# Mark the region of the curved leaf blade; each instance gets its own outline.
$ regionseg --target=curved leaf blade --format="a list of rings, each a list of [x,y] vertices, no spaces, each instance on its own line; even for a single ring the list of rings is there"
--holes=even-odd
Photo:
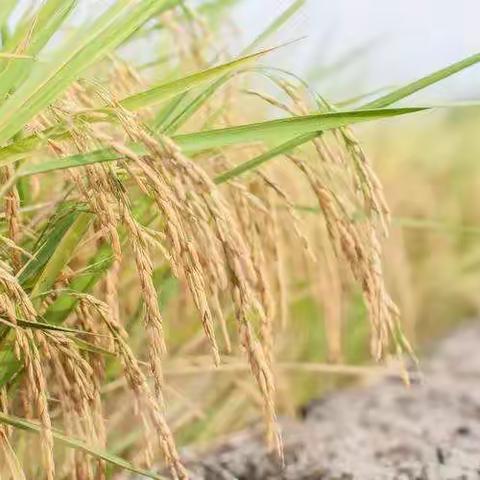
[[[260,141],[277,141],[281,139],[290,139],[305,134],[324,131],[352,124],[370,121],[427,110],[427,106],[406,108],[344,111],[285,118],[259,123],[173,136],[172,138],[185,153],[193,153],[209,149],[218,148],[239,143],[250,143]],[[85,154],[79,154],[34,165],[25,165],[18,173],[19,178],[36,174],[98,163],[118,160],[123,158],[120,154],[111,149],[103,149]],[[138,154],[146,153],[141,145],[130,145],[131,149]]]
[[[362,106],[363,109],[381,108],[389,106],[396,102],[440,81],[473,65],[480,62],[480,53],[477,53],[452,64],[433,73],[423,77],[396,90],[390,93],[380,97]]]
[[[224,183],[259,167],[263,164],[275,157],[290,151],[299,146],[312,140],[319,135],[317,132],[306,134],[284,143],[258,156],[244,162],[234,167],[215,177],[214,181],[216,184],[220,184]]]
[[[210,68],[201,71],[151,88],[133,95],[127,97],[119,102],[124,107],[131,110],[137,110],[141,108],[153,106],[166,100],[216,79],[224,75],[240,70],[251,63],[275,49],[268,49],[256,53],[241,57],[233,61]]]
[[[82,212],[77,217],[62,238],[43,269],[32,290],[31,295],[34,304],[37,308],[41,300],[40,295],[51,288],[70,259],[75,249],[86,233],[94,216],[89,213]]]
[[[307,133],[324,131],[349,125],[359,123],[426,110],[426,107],[411,107],[407,108],[361,110],[333,112],[285,118],[264,122],[180,135],[174,136],[174,140],[185,152],[195,152],[208,149],[222,147],[239,143],[250,143],[260,141],[277,141],[281,139],[287,139]]]
[[[67,447],[77,449],[113,465],[140,475],[156,480],[166,480],[166,478],[155,473],[138,468],[122,458],[112,454],[105,450],[88,445],[86,442],[64,434],[57,429],[53,429],[52,434],[55,440]],[[42,427],[38,424],[34,422],[0,412],[0,423],[11,426],[18,429],[33,433],[40,433]]]

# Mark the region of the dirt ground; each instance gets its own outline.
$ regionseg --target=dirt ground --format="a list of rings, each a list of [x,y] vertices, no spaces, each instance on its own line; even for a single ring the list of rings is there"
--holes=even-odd
[[[458,480],[480,480],[480,322],[476,322],[456,332],[440,343],[432,354],[422,361],[422,379],[407,390],[398,379],[388,378],[373,385],[351,388],[314,402],[305,409],[303,420],[282,420],[286,464],[283,469],[266,450],[259,431],[249,430],[233,436],[207,452],[187,454],[185,459],[192,472],[192,480]]]

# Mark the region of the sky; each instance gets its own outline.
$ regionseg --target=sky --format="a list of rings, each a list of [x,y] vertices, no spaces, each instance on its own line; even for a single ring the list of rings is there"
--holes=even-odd
[[[480,0],[306,0],[305,7],[295,15],[270,44],[274,45],[290,40],[303,38],[285,50],[281,57],[281,66],[303,76],[322,94],[332,101],[343,100],[384,88],[399,86],[474,53],[480,52],[480,30],[478,26],[480,15]],[[238,6],[233,10],[232,19],[243,33],[240,42],[243,47],[260,32],[281,12],[295,0],[238,0]],[[480,64],[416,95],[415,100],[427,103],[480,99]],[[111,0],[79,0],[78,17],[91,16],[93,12],[98,13],[99,7],[107,5]],[[19,4],[27,5],[38,0],[19,0]],[[201,0],[184,0],[193,4]]]
[[[477,23],[480,13],[480,0],[307,0],[306,5],[280,33],[278,41],[307,37],[285,51],[283,62],[292,70],[307,76],[322,93],[340,99],[368,92],[383,87],[398,86],[462,58],[480,51],[480,30]],[[442,101],[480,99],[480,64],[420,94],[421,101]],[[236,9],[235,20],[241,27],[246,38],[252,38],[276,15],[291,4],[291,0],[243,0]],[[335,75],[328,74],[328,68],[339,61],[344,67],[335,70]]]

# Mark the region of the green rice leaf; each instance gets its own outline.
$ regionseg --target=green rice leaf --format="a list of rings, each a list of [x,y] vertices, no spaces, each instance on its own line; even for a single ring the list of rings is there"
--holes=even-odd
[[[88,165],[118,160],[122,158],[119,153],[111,149],[103,149],[84,154],[78,154],[49,161],[34,165],[27,165],[19,172],[19,176],[22,177],[40,173],[44,173],[57,170],[72,168]],[[143,153],[143,148],[133,146],[133,150],[137,153]]]
[[[36,277],[54,253],[60,241],[71,226],[80,212],[72,211],[63,215],[59,214],[59,218],[52,221],[52,226],[42,235],[45,239],[40,241],[40,245],[36,250],[34,254],[24,266],[18,275],[18,280],[23,288],[29,288]]]
[[[480,62],[480,53],[477,53],[426,76],[404,86],[390,93],[380,97],[362,106],[363,109],[381,108],[386,107],[423,89],[438,82],[475,64]]]
[[[176,131],[204,105],[213,95],[216,91],[230,79],[233,77],[235,72],[230,72],[215,80],[212,84],[208,86],[189,103],[173,120],[163,127],[162,131],[167,134],[170,134]],[[156,130],[159,130],[163,123],[156,122],[152,127]]]
[[[116,353],[88,342],[79,338],[75,337],[76,338],[73,338],[74,343],[77,345],[79,349],[93,353],[102,355],[110,357],[115,357]]]
[[[223,75],[238,71],[263,56],[275,49],[268,49],[250,55],[244,56],[230,62],[219,65],[187,76],[179,79],[156,86],[134,95],[127,97],[119,102],[124,107],[131,110],[137,110],[144,107],[155,105],[176,96],[189,90],[214,80]]]
[[[154,131],[161,131],[166,133],[167,129],[166,125],[170,125],[179,115],[172,119],[173,115],[175,115],[176,111],[184,105],[186,105],[192,92],[189,91],[178,95],[172,99],[164,106],[159,110],[155,116],[154,120],[149,123],[150,128]],[[185,107],[182,111],[185,111]],[[190,103],[188,103],[187,108]]]
[[[81,440],[67,435],[56,429],[52,429],[52,434],[55,440],[66,447],[77,449],[122,469],[127,470],[146,477],[158,480],[166,480],[165,478],[155,473],[138,468],[125,460],[102,449],[92,446]],[[0,423],[11,426],[18,429],[33,433],[40,433],[42,427],[38,424],[34,422],[0,412]]]
[[[262,56],[275,49],[268,49],[254,54],[242,57],[231,62],[214,67],[152,88],[134,95],[127,97],[120,102],[124,107],[134,111],[148,106],[152,106],[184,93],[203,84],[214,80],[220,77],[225,79],[239,71]],[[31,135],[3,148],[0,148],[0,163],[11,163],[24,158],[27,153],[41,145],[47,139],[53,139],[60,140],[69,136],[68,129],[66,125],[57,125],[46,130],[40,135]],[[206,97],[201,97],[202,104],[211,94]],[[208,91],[212,92],[217,88],[214,87]],[[195,111],[199,105],[194,109],[190,108],[191,112]],[[159,123],[163,122],[161,117]]]
[[[30,135],[26,137],[19,139],[5,147],[0,148],[0,165],[5,165],[13,163],[23,159],[29,154],[42,147],[48,139],[60,140],[69,138],[70,134],[66,125],[58,125],[54,127],[49,128],[38,134]]]
[[[172,138],[185,152],[195,152],[208,149],[222,147],[239,143],[250,143],[259,141],[266,142],[277,142],[283,139],[290,139],[296,136],[308,133],[324,131],[349,125],[421,111],[426,109],[418,106],[418,108],[404,108],[335,112],[285,118],[264,122],[188,134],[179,135]]]
[[[81,330],[66,327],[55,325],[50,324],[43,322],[34,322],[18,319],[17,320],[17,325],[27,328],[31,328],[41,330],[47,330],[58,331],[66,333],[77,334],[89,334]]]
[[[415,108],[404,108],[335,112],[293,117],[252,124],[180,135],[172,137],[182,150],[189,154],[209,149],[218,148],[239,143],[250,143],[259,141],[268,142],[277,142],[282,139],[291,139],[297,136],[309,133],[324,131],[352,124],[364,122],[427,110],[422,107]],[[62,169],[118,160],[124,157],[111,149],[104,149],[84,154],[79,154],[34,165],[26,165],[17,173],[20,177]],[[146,153],[141,145],[131,145],[132,150],[139,154]]]
[[[103,244],[89,262],[89,268],[87,272],[73,278],[69,285],[69,292],[84,293],[89,292],[100,279],[106,271],[111,266],[113,259],[113,253],[110,245]],[[62,323],[75,308],[79,301],[79,297],[72,295],[68,292],[60,294],[56,300],[48,306],[44,316],[48,323],[58,325]]]
[[[60,241],[43,269],[32,290],[31,294],[35,306],[38,307],[41,301],[40,297],[42,293],[51,289],[58,277],[69,261],[75,249],[83,238],[86,233],[93,218],[93,214],[81,212],[77,217]]]
[[[62,324],[69,314],[74,310],[78,303],[80,298],[78,294],[89,293],[113,263],[114,255],[110,243],[102,243],[94,255],[90,258],[87,268],[72,279],[69,285],[68,291],[61,293],[53,303],[49,305],[44,315],[48,323],[59,325]],[[135,215],[141,215],[149,211],[148,204],[143,206],[140,201],[134,208]],[[122,243],[125,240],[125,235],[121,234]],[[73,292],[78,295],[72,295]]]
[[[214,180],[216,184],[222,184],[247,172],[255,169],[271,159],[277,156],[288,152],[299,146],[312,140],[319,135],[315,132],[306,134],[284,143],[254,158],[244,162],[229,170],[217,176]]]

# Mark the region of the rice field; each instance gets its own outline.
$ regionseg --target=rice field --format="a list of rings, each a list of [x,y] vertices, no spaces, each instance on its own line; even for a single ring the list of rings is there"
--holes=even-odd
[[[204,444],[262,417],[266,444],[282,458],[282,442],[277,415],[295,415],[300,405],[323,392],[388,369],[410,383],[406,365],[416,361],[416,350],[459,320],[477,314],[479,212],[475,207],[478,196],[476,106],[436,106],[409,104],[409,96],[480,62],[479,53],[371,99],[331,103],[295,73],[282,69],[281,54],[302,45],[295,40],[279,44],[274,38],[303,7],[304,1],[292,1],[249,46],[230,45],[237,29],[229,1],[115,0],[84,16],[76,14],[80,3],[74,0],[45,0],[25,9],[15,0],[3,0],[0,12],[0,409],[0,479],[108,479],[126,470],[157,479],[151,465],[166,464],[172,478],[188,479],[179,448]]]

